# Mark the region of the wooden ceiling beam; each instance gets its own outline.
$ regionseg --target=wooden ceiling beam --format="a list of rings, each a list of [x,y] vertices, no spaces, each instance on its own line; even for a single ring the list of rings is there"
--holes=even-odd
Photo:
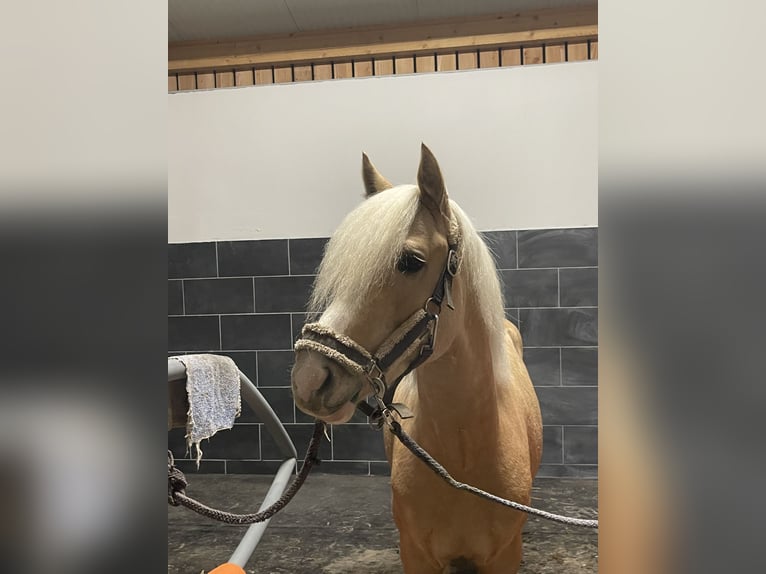
[[[596,4],[583,6],[501,14],[470,19],[455,19],[409,24],[395,27],[381,26],[330,31],[305,32],[234,40],[178,42],[168,44],[169,73],[231,69],[286,64],[300,64],[333,60],[349,60],[361,57],[377,58],[403,54],[434,53],[462,49],[485,49],[503,46],[595,39],[598,33]]]

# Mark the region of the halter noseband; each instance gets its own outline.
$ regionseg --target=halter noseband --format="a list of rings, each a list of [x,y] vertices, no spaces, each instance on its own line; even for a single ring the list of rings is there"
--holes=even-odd
[[[457,234],[450,240],[446,263],[432,294],[423,305],[389,335],[373,354],[350,338],[316,322],[304,325],[300,338],[294,345],[295,351],[304,350],[315,351],[340,364],[352,372],[365,377],[371,386],[377,407],[373,407],[363,400],[357,404],[357,408],[370,418],[372,423],[378,427],[382,426],[384,418],[390,418],[392,409],[402,418],[410,418],[414,415],[406,405],[392,402],[397,387],[403,378],[427,360],[433,353],[442,303],[446,303],[450,309],[454,309],[451,292],[452,282],[460,267],[459,244]],[[390,385],[386,383],[386,375],[411,349],[416,355]]]

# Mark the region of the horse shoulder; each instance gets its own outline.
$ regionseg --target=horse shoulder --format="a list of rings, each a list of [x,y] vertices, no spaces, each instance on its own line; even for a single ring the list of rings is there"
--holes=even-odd
[[[523,353],[523,344],[521,334],[518,328],[510,321],[506,319],[505,322],[506,331],[511,341],[513,347],[517,352],[519,357],[522,357]]]
[[[511,356],[511,393],[508,398],[513,407],[513,421],[508,424],[525,426],[518,435],[520,429],[516,429],[512,436],[526,436],[529,452],[531,470],[533,477],[537,470],[541,461],[542,451],[542,422],[539,402],[531,380],[523,360],[523,342],[519,329],[511,322],[506,319],[506,332],[509,340],[508,351]]]

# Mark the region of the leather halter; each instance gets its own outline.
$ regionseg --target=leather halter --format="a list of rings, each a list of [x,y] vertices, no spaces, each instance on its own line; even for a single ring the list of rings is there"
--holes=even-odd
[[[406,405],[392,402],[397,387],[403,378],[427,360],[433,353],[442,304],[446,303],[450,309],[454,309],[451,293],[452,281],[460,267],[459,242],[456,236],[450,240],[446,263],[432,294],[425,303],[389,335],[373,354],[350,338],[316,322],[304,325],[300,338],[294,345],[295,351],[308,350],[318,352],[354,373],[365,377],[371,386],[377,406],[373,407],[363,400],[357,404],[357,408],[370,418],[377,427],[381,427],[385,418],[391,417],[392,409],[402,418],[410,418],[414,415]],[[414,357],[389,385],[386,379],[393,366],[406,356],[409,351],[414,353]]]

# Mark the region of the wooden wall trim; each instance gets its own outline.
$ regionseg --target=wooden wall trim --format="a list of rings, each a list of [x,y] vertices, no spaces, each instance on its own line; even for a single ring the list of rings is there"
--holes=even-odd
[[[597,38],[597,5],[586,5],[574,7],[510,13],[472,19],[454,19],[392,27],[373,27],[331,31],[313,32],[216,42],[202,41],[171,43],[168,48],[168,74],[199,73],[221,70],[234,71],[247,68],[282,67],[338,61],[367,60],[389,56],[405,55],[413,57],[423,54],[501,48],[533,44],[537,45],[589,40]]]
[[[287,83],[378,76],[441,72],[460,70],[520,66],[596,60],[598,56],[598,37],[591,39],[578,39],[572,42],[557,42],[546,44],[517,45],[486,50],[464,49],[441,54],[433,53],[419,56],[401,55],[370,59],[363,55],[362,59],[340,62],[322,62],[294,65],[268,66],[231,71],[170,73],[168,80],[168,92],[177,92],[279,83]]]

